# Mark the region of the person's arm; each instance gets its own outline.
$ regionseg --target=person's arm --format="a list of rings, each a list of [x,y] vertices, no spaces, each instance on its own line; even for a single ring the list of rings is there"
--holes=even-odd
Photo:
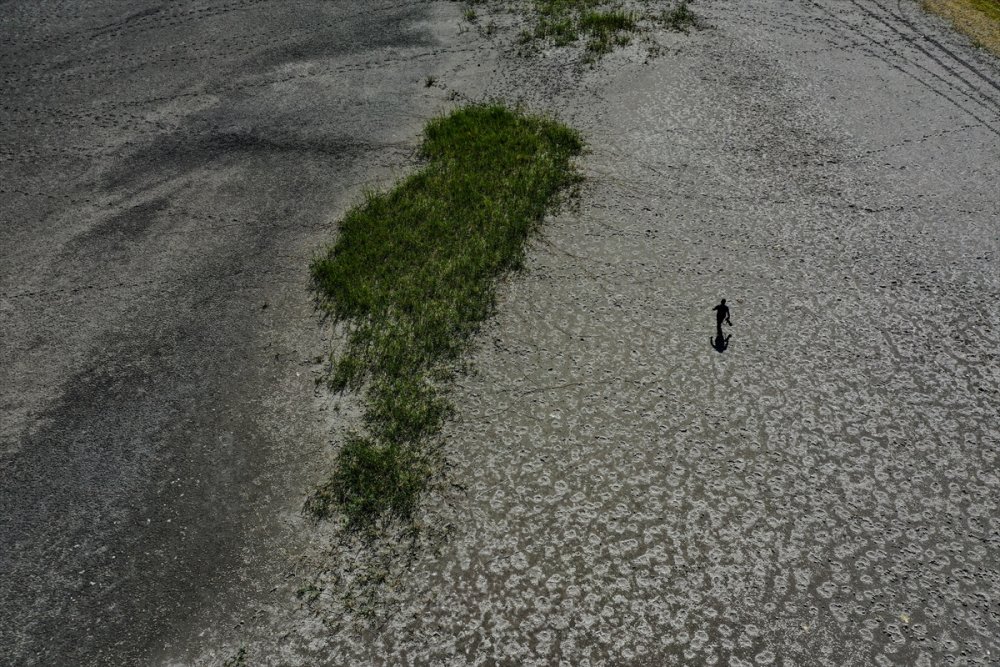
[[[727,308],[726,317],[726,321],[729,326],[732,326],[732,323],[730,319],[730,312]]]

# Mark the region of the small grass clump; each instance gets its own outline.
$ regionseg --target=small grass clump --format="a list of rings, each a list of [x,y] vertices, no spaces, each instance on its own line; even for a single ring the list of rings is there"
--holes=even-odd
[[[587,45],[587,50],[593,53],[601,55],[611,52],[614,46],[625,46],[630,40],[628,33],[637,30],[637,23],[634,15],[624,11],[619,10],[610,12],[590,11],[583,13],[580,17],[580,26],[583,31],[590,36]]]
[[[618,8],[608,8],[606,0],[534,0],[534,8],[538,18],[533,34],[527,34],[521,40],[525,43],[531,39],[551,39],[555,46],[565,46],[573,43],[586,36],[586,51],[592,55],[603,55],[613,50],[614,46],[621,46],[630,42],[630,34],[639,30],[638,15]]]
[[[629,45],[633,35],[647,30],[658,21],[664,21],[670,12],[655,13],[652,2],[632,3],[628,11],[620,0],[531,0],[523,3],[515,3],[516,7],[534,15],[534,26],[519,33],[516,41],[521,45],[520,53],[527,55],[538,52],[540,43],[547,42],[559,48],[577,43],[584,38],[584,62],[591,62],[621,46]],[[688,27],[695,26],[694,15],[683,0],[667,27],[674,25],[686,32]],[[469,6],[479,4],[484,0],[465,0]]]
[[[247,651],[245,647],[240,647],[237,652],[226,659],[223,663],[223,667],[244,667],[247,663],[246,661]]]
[[[311,497],[306,508],[318,517],[329,516],[339,507],[352,525],[367,524],[386,514],[409,516],[434,467],[430,446],[451,410],[445,395],[449,370],[483,320],[492,313],[497,278],[522,264],[526,240],[558,198],[559,192],[576,179],[569,160],[583,148],[578,133],[554,121],[520,114],[498,105],[473,105],[431,122],[425,129],[421,153],[428,163],[388,193],[368,195],[364,203],[346,213],[336,243],[310,267],[322,308],[348,328],[346,348],[334,362],[329,381],[334,390],[365,388],[364,433],[351,435],[343,445],[334,477]]]
[[[578,40],[581,31],[579,20],[581,13],[592,10],[600,4],[601,0],[535,0],[534,5],[538,18],[533,36],[542,39],[551,38],[556,46],[565,46]]]
[[[690,9],[686,0],[682,0],[672,8],[663,12],[662,19],[663,24],[669,29],[674,31],[687,33],[692,28],[698,27],[699,23],[696,14]]]

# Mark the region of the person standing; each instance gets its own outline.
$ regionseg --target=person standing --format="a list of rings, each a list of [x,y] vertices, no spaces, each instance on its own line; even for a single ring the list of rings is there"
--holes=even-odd
[[[730,310],[726,304],[726,299],[723,298],[719,304],[712,309],[716,311],[717,327],[717,336],[722,337],[722,325],[725,321],[729,326],[733,326],[730,319]]]

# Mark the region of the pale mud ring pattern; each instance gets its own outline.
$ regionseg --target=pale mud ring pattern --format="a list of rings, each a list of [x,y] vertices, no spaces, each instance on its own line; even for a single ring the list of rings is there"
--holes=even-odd
[[[995,472],[1000,414],[994,296],[1000,292],[996,230],[1000,150],[996,67],[901,3],[906,20],[879,4],[759,2],[697,4],[714,29],[687,38],[660,36],[668,55],[644,65],[637,47],[574,79],[547,60],[505,63],[491,88],[553,108],[591,139],[580,209],[565,212],[548,225],[525,274],[510,285],[457,396],[457,418],[448,431],[448,456],[468,497],[441,511],[457,526],[447,547],[417,564],[385,625],[356,639],[346,633],[323,640],[331,661],[354,659],[447,663],[809,665],[883,665],[996,664],[1000,650],[1000,482]],[[729,296],[735,325],[730,349],[720,356],[708,344],[714,325],[710,307]],[[917,38],[931,31],[941,48]]]
[[[17,2],[18,61],[1,73],[21,99],[3,107],[4,129],[34,140],[1,155],[11,243],[0,243],[4,340],[18,354],[3,372],[3,452],[55,439],[76,456],[57,469],[29,456],[18,464],[33,485],[5,485],[16,518],[32,517],[38,496],[60,503],[14,556],[15,576],[4,580],[4,649],[43,663],[175,661],[216,665],[246,645],[247,664],[434,664],[989,665],[1000,653],[1000,484],[996,472],[1000,402],[994,299],[1000,292],[996,186],[1000,179],[1000,91],[996,65],[904,1],[699,0],[693,7],[711,30],[649,35],[662,55],[648,59],[646,36],[589,69],[576,69],[569,50],[546,50],[531,60],[505,56],[523,25],[516,16],[481,8],[477,26],[460,23],[461,4],[370,3],[343,14],[339,3],[200,2],[182,6],[113,7]],[[427,540],[415,560],[371,557],[365,544],[272,518],[294,516],[318,471],[329,428],[346,420],[301,401],[313,391],[314,355],[323,353],[305,288],[307,259],[332,233],[329,223],[365,182],[387,182],[409,160],[422,122],[456,101],[498,98],[556,114],[591,139],[582,198],[548,225],[523,275],[509,284],[455,398],[458,417],[447,432],[448,493],[429,498],[421,518]],[[370,623],[345,595],[354,580],[386,574],[356,563],[372,562],[389,573]],[[733,305],[733,340],[725,355],[711,349],[712,307],[722,296]],[[122,481],[99,496],[73,482],[76,467]],[[45,415],[40,434],[22,436],[35,412]],[[498,25],[492,47],[476,35],[492,20]],[[95,523],[88,502],[115,504]],[[48,48],[74,56],[52,64]],[[48,581],[45,590],[10,585]]]

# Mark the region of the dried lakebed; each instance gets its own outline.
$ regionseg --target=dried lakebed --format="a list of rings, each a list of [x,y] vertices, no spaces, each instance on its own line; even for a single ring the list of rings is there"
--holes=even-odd
[[[915,4],[705,0],[691,6],[712,28],[688,35],[656,33],[661,56],[648,60],[641,39],[584,71],[568,67],[569,52],[546,51],[527,61],[506,55],[521,26],[514,17],[477,8],[480,24],[498,23],[491,42],[461,28],[459,5],[430,4],[431,18],[384,6],[402,28],[432,25],[426,40],[464,44],[461,58],[429,73],[401,53],[383,55],[414,76],[413,100],[429,95],[420,114],[392,95],[364,108],[383,130],[406,117],[372,165],[357,147],[352,182],[390,175],[389,164],[406,164],[423,121],[454,98],[523,100],[532,111],[552,111],[588,138],[580,205],[549,221],[522,275],[505,287],[496,318],[481,332],[473,369],[455,392],[456,419],[445,428],[451,480],[463,489],[427,498],[420,520],[449,530],[384,588],[372,624],[348,610],[344,592],[365,545],[342,541],[330,527],[308,528],[295,514],[318,469],[329,427],[346,419],[304,402],[321,339],[300,347],[297,331],[311,331],[304,266],[330,229],[298,233],[281,267],[299,272],[280,290],[293,317],[247,325],[235,306],[221,330],[204,314],[204,330],[276,335],[284,347],[259,353],[272,364],[247,389],[266,399],[259,441],[285,443],[306,432],[312,445],[269,461],[268,468],[296,463],[313,474],[233,478],[232,484],[276,503],[251,505],[249,522],[284,508],[288,532],[248,529],[225,576],[203,580],[208,593],[197,605],[189,588],[136,604],[124,647],[109,641],[99,655],[85,632],[15,622],[52,601],[90,612],[126,603],[138,588],[134,566],[170,564],[171,553],[91,548],[91,559],[107,558],[109,587],[90,602],[65,602],[92,588],[50,540],[34,543],[47,572],[4,555],[4,628],[20,628],[13,650],[46,658],[81,655],[123,665],[135,654],[174,664],[216,664],[242,654],[248,664],[466,663],[908,665],[995,664],[1000,650],[1000,585],[997,458],[1000,388],[992,298],[1000,292],[996,184],[1000,179],[1000,77],[995,64]],[[23,251],[3,261],[3,307],[16,365],[4,364],[4,406],[16,380],[23,396],[43,395],[27,372],[87,339],[86,311]],[[270,164],[270,195],[233,209],[254,188],[150,189],[172,207],[180,200],[220,207],[235,226],[279,192],[315,203],[294,220],[337,219],[351,189],[328,193],[327,166],[314,164],[308,182],[278,176],[289,167],[259,141],[260,159],[239,168],[248,176]],[[375,57],[357,53],[350,67],[326,69],[302,38],[299,51],[242,92],[275,100],[321,90],[294,124],[304,127],[352,104],[341,78]],[[186,378],[190,402],[165,401],[200,418],[171,437],[196,449],[226,445],[230,463],[249,443],[224,424],[246,422],[234,406],[220,423]],[[140,387],[135,373],[93,382],[49,413],[48,441],[78,429],[85,415],[131,415],[124,400],[84,410],[89,393],[113,397],[117,381]],[[711,349],[712,307],[722,296],[733,306],[733,337],[725,354]],[[190,326],[175,359],[191,353],[205,363],[225,349],[252,349],[229,337],[207,350]],[[161,507],[192,509],[183,516],[204,535],[207,510],[167,494],[175,474],[161,473]],[[233,385],[227,374],[260,360],[233,358],[203,371],[221,389]],[[149,440],[141,430],[125,441],[126,419],[101,418],[111,443]],[[59,248],[39,228],[25,229],[14,248]],[[93,349],[144,360],[143,346],[112,345],[97,337]],[[106,286],[128,282],[96,258],[78,275],[108,275]],[[58,312],[71,325],[69,343],[41,325]],[[224,98],[234,114],[264,108],[261,98]],[[170,586],[196,560],[189,558],[148,583]],[[93,224],[146,199],[104,202]],[[139,318],[106,336],[140,336],[151,329]],[[68,206],[45,227],[55,235],[81,208]],[[195,286],[230,270],[207,259]],[[49,610],[64,628],[86,628],[81,616]],[[44,310],[16,296],[30,289],[53,302]],[[11,581],[37,597],[37,608],[11,595]],[[219,391],[213,401],[240,407],[247,396]],[[199,118],[191,108],[165,106],[166,117]],[[16,209],[23,220],[45,220],[43,209]],[[49,206],[46,199],[18,195],[17,206]],[[25,149],[18,178],[35,178]],[[136,290],[109,294],[101,314],[116,303]],[[45,192],[23,180],[5,191]],[[149,200],[152,227],[165,220]],[[313,424],[290,433],[273,424]],[[141,310],[151,317],[163,307],[150,301]],[[448,90],[423,85],[430,73]],[[282,302],[269,295],[265,318]]]
[[[703,2],[695,7],[713,28],[686,36],[659,35],[665,55],[646,64],[639,46],[574,77],[553,53],[532,62],[503,60],[489,88],[557,113],[589,139],[581,207],[550,220],[529,258],[528,271],[509,285],[456,398],[456,420],[445,429],[453,480],[467,489],[426,508],[426,524],[454,526],[448,542],[399,573],[366,632],[345,621],[353,602],[342,597],[353,570],[330,564],[314,581],[317,591],[277,654],[290,661],[571,664],[868,665],[995,664],[1000,646],[1000,581],[996,423],[1000,406],[995,322],[986,305],[1000,287],[997,229],[1000,152],[996,65],[911,5]],[[726,296],[734,309],[731,345],[723,355],[712,349],[712,305]]]

